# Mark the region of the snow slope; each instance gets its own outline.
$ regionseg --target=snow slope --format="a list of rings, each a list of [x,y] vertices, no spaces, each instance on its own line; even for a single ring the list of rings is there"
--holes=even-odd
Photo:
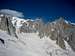
[[[73,52],[69,45],[68,45],[66,41],[65,40],[66,50],[61,49],[56,43],[57,42],[52,40],[48,37],[44,36],[44,37],[40,39],[40,35],[39,37],[37,33],[25,33],[21,32],[23,33],[17,33],[16,31],[18,38],[14,37],[11,36],[7,34],[7,32],[0,30],[0,38],[4,40],[4,44],[3,44],[0,39],[0,56],[75,56],[75,52]],[[26,20],[15,17],[13,17],[12,20],[13,25],[17,28],[21,27],[22,26],[22,22],[26,22],[28,25],[28,21],[27,23],[28,19]],[[17,25],[15,25],[15,23],[16,21]],[[67,20],[66,23],[68,23]],[[54,31],[53,28],[52,31]],[[54,23],[56,23],[55,21]],[[11,28],[10,30],[12,30]]]
[[[19,38],[17,40],[15,37],[9,36],[6,32],[2,31],[0,31],[0,38],[1,38],[5,40],[5,44],[2,44],[0,41],[0,56],[75,56],[74,52],[73,52],[67,44],[65,41],[66,45],[67,46],[68,46],[67,50],[62,50],[59,46],[54,43],[56,42],[49,39],[50,38],[45,37],[41,39],[39,37],[36,33],[25,33],[17,34]]]

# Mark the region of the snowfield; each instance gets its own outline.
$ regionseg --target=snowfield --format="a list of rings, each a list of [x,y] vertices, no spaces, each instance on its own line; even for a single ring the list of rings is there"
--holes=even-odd
[[[6,32],[2,31],[0,31],[0,38],[4,39],[5,43],[6,44],[2,44],[1,40],[0,43],[0,56],[75,56],[75,54],[71,49],[69,45],[65,42],[67,49],[68,50],[64,50],[62,49],[57,45],[56,45],[55,41],[50,40],[49,38],[45,37],[41,39],[39,37],[36,33],[23,33],[17,34],[19,38],[17,40],[15,37],[9,36]]]

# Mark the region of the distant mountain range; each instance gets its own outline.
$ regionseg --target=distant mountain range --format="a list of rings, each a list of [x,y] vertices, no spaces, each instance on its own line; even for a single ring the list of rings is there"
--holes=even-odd
[[[17,39],[21,38],[18,36],[23,33],[28,34],[33,33],[37,33],[37,34],[41,40],[42,39],[45,37],[48,38],[53,41],[55,41],[56,45],[58,45],[61,49],[66,50],[67,48],[65,44],[65,40],[68,44],[68,46],[69,44],[71,48],[74,52],[75,50],[75,23],[73,23],[69,22],[62,17],[61,17],[58,19],[52,22],[44,23],[42,19],[40,18],[34,19],[36,20],[28,19],[23,19],[18,17],[14,17],[10,15],[6,14],[2,14],[1,12],[0,17],[0,29],[1,31],[5,31],[8,35],[16,38]],[[5,40],[4,42],[3,38],[0,37],[0,41],[4,44]],[[25,44],[22,40],[21,42]],[[52,55],[51,53],[50,55]]]

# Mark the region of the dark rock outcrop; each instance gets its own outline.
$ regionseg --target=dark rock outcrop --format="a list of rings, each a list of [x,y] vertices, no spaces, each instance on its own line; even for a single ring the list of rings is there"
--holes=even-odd
[[[2,14],[4,16],[0,16],[1,19],[0,24],[0,29],[4,31],[7,31],[8,34],[17,38],[18,38],[15,31],[16,31],[16,29],[13,25],[11,21],[12,17],[13,16]]]
[[[5,44],[5,42],[1,37],[0,40],[2,43],[3,44]]]

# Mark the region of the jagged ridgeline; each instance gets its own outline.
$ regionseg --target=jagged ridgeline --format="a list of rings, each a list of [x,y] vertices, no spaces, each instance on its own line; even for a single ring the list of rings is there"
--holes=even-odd
[[[65,44],[64,40],[65,41],[69,42],[68,43],[75,52],[75,25],[70,23],[71,22],[69,22],[63,19],[65,18],[61,17],[58,19],[52,22],[44,23],[42,19],[38,19],[40,18],[33,20],[29,19],[25,20],[27,19],[21,19],[20,21],[20,17],[18,20],[17,18],[19,17],[14,17],[8,14],[1,13],[0,16],[0,29],[7,32],[8,34],[17,38],[18,38],[16,33],[20,33],[19,34],[23,32],[24,33],[34,33],[38,32],[40,34],[38,34],[40,38],[44,38],[42,37],[46,36],[53,40],[56,40],[56,44],[60,46],[62,49],[66,49]],[[16,24],[20,24],[19,28],[18,25]],[[14,21],[14,24],[11,22]],[[18,22],[19,20],[19,23]]]
[[[1,12],[0,17],[0,29],[7,32],[8,34],[14,37],[18,38],[15,31],[16,31],[16,29],[13,25],[11,21],[12,20],[12,16],[7,14],[2,14]]]

